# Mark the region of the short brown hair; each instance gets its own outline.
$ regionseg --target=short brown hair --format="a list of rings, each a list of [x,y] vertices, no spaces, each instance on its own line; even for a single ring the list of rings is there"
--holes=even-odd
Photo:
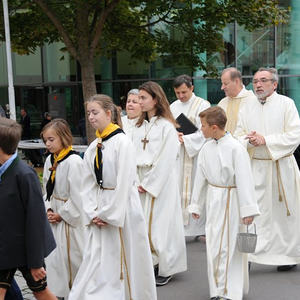
[[[14,154],[17,148],[19,142],[21,138],[22,128],[16,121],[2,117],[0,117],[0,147],[5,154],[10,155]]]
[[[192,78],[189,76],[185,74],[181,75],[180,75],[175,78],[173,82],[173,86],[174,88],[178,88],[183,84],[187,84],[185,85],[189,88],[192,87],[193,83],[192,82]]]
[[[204,118],[209,126],[216,125],[221,129],[224,129],[227,121],[226,113],[225,112],[222,108],[218,106],[213,106],[215,107],[211,107],[203,111],[199,114],[200,118]]]
[[[66,120],[58,118],[57,118],[46,124],[42,130],[40,136],[44,142],[44,136],[43,136],[46,131],[51,128],[52,129],[54,130],[56,134],[60,137],[61,141],[63,147],[66,148],[72,145],[73,139],[71,131],[69,125]]]

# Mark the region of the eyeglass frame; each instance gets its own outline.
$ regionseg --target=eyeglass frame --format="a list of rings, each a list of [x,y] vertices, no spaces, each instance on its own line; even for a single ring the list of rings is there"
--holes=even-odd
[[[275,82],[276,81],[272,78],[263,78],[259,79],[255,79],[251,82],[254,84],[258,84],[259,82],[264,83],[268,82],[269,81]]]

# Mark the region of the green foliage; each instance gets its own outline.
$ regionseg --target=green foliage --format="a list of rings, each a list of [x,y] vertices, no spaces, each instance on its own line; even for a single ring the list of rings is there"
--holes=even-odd
[[[213,66],[201,59],[200,53],[206,53],[208,56],[223,49],[222,32],[227,23],[236,22],[250,31],[273,24],[285,23],[288,19],[288,10],[280,8],[277,0],[257,0],[253,1],[245,0],[148,0],[144,1],[132,0],[105,0],[43,0],[61,24],[65,34],[69,38],[70,44],[67,43],[59,27],[51,21],[35,0],[9,0],[11,34],[13,50],[21,54],[30,54],[43,44],[59,41],[65,42],[68,51],[80,61],[85,56],[93,57],[100,53],[108,57],[115,51],[126,50],[130,52],[133,60],[142,59],[147,62],[151,62],[159,56],[163,57],[167,62],[185,65],[193,69],[200,68],[208,72],[213,70]],[[118,2],[105,19],[104,26],[95,49],[90,48],[97,33],[97,25],[105,8],[112,2]],[[3,18],[0,18],[0,39],[4,40]]]

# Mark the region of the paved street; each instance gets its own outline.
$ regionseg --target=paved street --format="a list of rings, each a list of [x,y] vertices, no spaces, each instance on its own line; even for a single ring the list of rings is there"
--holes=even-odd
[[[206,274],[205,244],[201,242],[188,239],[187,241],[188,257],[188,266],[189,270],[187,272],[177,275],[173,279],[167,286],[158,287],[158,300],[208,300],[209,298],[208,282]],[[296,269],[289,272],[279,273],[276,271],[276,267],[270,266],[265,266],[252,264],[250,275],[250,291],[248,296],[243,299],[246,300],[296,300],[300,299],[300,266]],[[25,299],[34,299],[24,287],[23,281],[21,284]],[[17,280],[20,284],[21,280],[18,276]],[[136,300],[143,300],[141,299],[133,299]]]

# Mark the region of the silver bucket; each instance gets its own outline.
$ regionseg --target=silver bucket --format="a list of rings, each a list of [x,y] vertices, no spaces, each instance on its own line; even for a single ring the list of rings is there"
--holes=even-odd
[[[255,251],[257,240],[256,227],[254,223],[254,233],[249,233],[248,230],[248,224],[247,227],[247,232],[245,233],[238,233],[237,238],[237,243],[239,251],[243,253],[254,253]]]

